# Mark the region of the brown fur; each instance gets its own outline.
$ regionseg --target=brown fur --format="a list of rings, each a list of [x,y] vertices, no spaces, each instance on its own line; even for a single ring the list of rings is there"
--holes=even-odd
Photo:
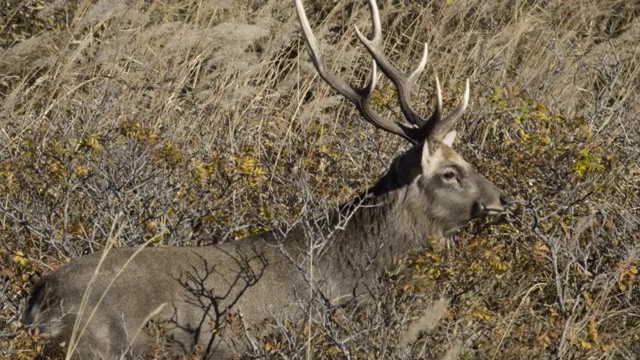
[[[243,341],[231,329],[228,317],[240,313],[248,326],[258,325],[267,317],[299,317],[310,300],[309,289],[312,284],[322,297],[335,304],[357,297],[365,296],[381,272],[391,267],[399,257],[422,246],[427,237],[451,233],[473,217],[484,215],[478,208],[503,209],[506,203],[504,194],[476,172],[447,145],[440,143],[435,153],[430,155],[430,172],[422,172],[422,146],[416,146],[394,160],[390,170],[370,191],[342,206],[327,218],[316,236],[327,240],[321,250],[314,253],[314,279],[308,280],[308,236],[301,224],[282,238],[271,231],[217,246],[146,248],[133,257],[136,250],[131,248],[113,249],[106,257],[90,290],[88,305],[83,314],[82,326],[91,318],[78,343],[76,358],[92,358],[97,354],[110,357],[129,351],[144,355],[155,342],[142,328],[148,320],[163,324],[168,346],[174,354],[190,353],[197,346],[212,358],[226,359],[232,356],[234,345]],[[44,276],[34,290],[25,315],[25,323],[37,326],[52,337],[52,343],[69,342],[82,299],[103,254],[97,253],[82,258]],[[456,186],[444,180],[442,171],[452,164],[463,170]],[[118,276],[118,271],[133,258]]]

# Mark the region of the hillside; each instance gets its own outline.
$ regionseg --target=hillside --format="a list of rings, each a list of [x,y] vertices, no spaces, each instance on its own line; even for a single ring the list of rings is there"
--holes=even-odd
[[[391,159],[410,144],[362,121],[357,111],[319,78],[308,57],[292,2],[281,0],[193,1],[80,1],[58,2],[9,0],[0,6],[0,358],[30,359],[44,339],[19,327],[27,296],[40,276],[82,255],[113,246],[135,246],[150,241],[149,246],[209,245],[313,219],[369,187],[383,174]],[[405,70],[415,67],[427,42],[430,60],[411,98],[416,109],[425,115],[433,111],[435,75],[443,86],[445,114],[451,111],[461,96],[467,77],[471,84],[471,102],[458,129],[461,139],[455,148],[481,173],[515,199],[509,213],[488,221],[475,221],[445,242],[425,240],[425,250],[410,255],[381,281],[377,303],[333,311],[314,318],[311,324],[280,323],[272,336],[258,338],[248,357],[339,359],[635,359],[640,353],[640,46],[640,3],[636,1],[393,0],[379,2],[387,56]],[[359,85],[366,79],[372,61],[355,34],[354,24],[366,34],[371,26],[366,1],[305,1],[305,6],[326,58],[340,77]],[[400,117],[393,85],[381,76],[374,101],[375,109],[389,117]],[[161,346],[149,358],[164,358]]]

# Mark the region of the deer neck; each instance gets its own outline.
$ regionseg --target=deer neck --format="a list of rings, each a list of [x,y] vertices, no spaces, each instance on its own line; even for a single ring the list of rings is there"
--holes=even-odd
[[[420,249],[428,237],[437,231],[431,223],[425,210],[428,206],[415,181],[421,171],[419,163],[419,152],[415,148],[394,160],[388,172],[369,190],[339,208],[332,218],[333,234],[325,255],[328,255],[327,270],[337,276],[365,282],[365,286],[369,286],[385,270],[393,268],[398,260],[409,252]]]

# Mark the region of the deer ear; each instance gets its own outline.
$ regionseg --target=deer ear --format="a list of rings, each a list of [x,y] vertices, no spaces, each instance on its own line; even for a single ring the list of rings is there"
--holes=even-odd
[[[428,168],[430,155],[427,141],[424,141],[422,150],[421,163],[423,173],[425,173]]]
[[[446,134],[442,141],[442,142],[451,147],[456,138],[457,134],[458,133],[454,130]]]

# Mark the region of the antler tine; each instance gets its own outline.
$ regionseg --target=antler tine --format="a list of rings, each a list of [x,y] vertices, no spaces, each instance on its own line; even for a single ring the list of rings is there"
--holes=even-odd
[[[395,87],[402,112],[408,122],[419,127],[418,136],[413,139],[418,142],[423,141],[427,138],[431,139],[444,136],[463,113],[468,103],[469,97],[469,82],[467,78],[465,93],[463,98],[456,108],[453,113],[442,119],[442,98],[439,80],[436,76],[436,106],[433,113],[426,121],[417,114],[413,109],[410,102],[410,94],[412,89],[427,63],[428,53],[428,47],[425,42],[422,58],[416,69],[409,73],[405,73],[395,68],[385,56],[382,41],[382,35],[380,18],[376,0],[369,0],[369,4],[372,24],[372,39],[367,39],[356,26],[355,30],[360,40],[374,59],[384,74],[391,80]]]
[[[370,40],[360,32],[356,25],[355,29],[359,39],[367,49],[383,72],[392,82],[396,88],[399,103],[404,116],[410,124],[421,126],[426,122],[413,109],[410,103],[410,93],[416,81],[426,65],[428,57],[428,47],[426,42],[421,60],[416,69],[409,73],[405,73],[395,68],[389,61],[384,54],[382,39],[381,25],[378,7],[375,0],[369,0],[369,5],[372,23],[372,39]],[[431,118],[436,115],[435,111]],[[424,139],[415,139],[419,141]]]
[[[383,117],[373,111],[368,101],[375,87],[377,77],[376,72],[376,61],[372,62],[371,76],[367,85],[362,88],[355,88],[339,78],[332,72],[322,58],[317,41],[314,35],[305,12],[302,0],[295,0],[295,4],[301,26],[309,55],[316,69],[323,80],[355,105],[361,114],[367,121],[384,130],[403,137],[413,143],[419,142],[418,135],[418,129]]]
[[[470,88],[469,79],[467,79],[464,94],[461,100],[453,112],[446,117],[438,121],[430,121],[424,126],[423,133],[426,136],[430,138],[440,138],[450,131],[453,126],[460,118],[466,109],[470,95]],[[439,105],[436,106],[442,108],[442,100],[440,90],[439,81],[436,79],[438,89],[437,94]]]
[[[440,121],[442,114],[443,105],[442,94],[441,88],[438,76],[435,77],[436,85],[436,107],[434,111],[430,117],[427,121],[427,124],[434,124]],[[426,127],[426,123],[425,125],[422,127]]]

